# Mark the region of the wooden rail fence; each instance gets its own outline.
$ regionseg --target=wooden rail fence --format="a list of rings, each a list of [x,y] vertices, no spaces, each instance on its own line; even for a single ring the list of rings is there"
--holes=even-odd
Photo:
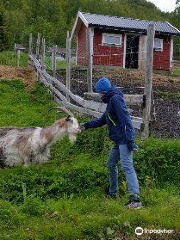
[[[38,74],[40,81],[49,88],[50,93],[53,94],[55,101],[62,106],[69,108],[78,112],[82,114],[85,114],[90,115],[99,118],[105,110],[106,108],[106,104],[102,103],[99,98],[98,94],[94,93],[85,93],[85,98],[83,98],[72,93],[64,84],[59,81],[54,77],[49,75],[46,71],[42,66],[39,60],[36,59],[36,56],[32,55],[29,55],[30,64],[35,67],[36,70]],[[144,102],[145,100],[143,95],[132,95],[124,94],[124,99],[128,106],[129,105],[135,105],[144,106]],[[139,117],[137,117],[131,116],[134,127],[138,129],[142,129],[143,123],[143,119]],[[71,98],[76,104],[72,104],[70,101]]]
[[[84,94],[84,98],[76,95],[71,92],[71,37],[68,31],[67,35],[66,48],[66,61],[67,65],[66,72],[66,85],[56,79],[55,72],[52,77],[47,73],[44,67],[45,49],[45,40],[46,39],[42,38],[42,44],[40,38],[40,34],[38,34],[36,50],[36,55],[33,55],[32,33],[30,34],[29,45],[29,63],[36,68],[37,75],[42,83],[48,86],[49,91],[53,96],[55,101],[62,106],[69,108],[76,111],[81,114],[85,114],[90,115],[99,118],[106,109],[106,104],[102,103],[98,95],[92,91],[92,61],[90,41],[91,34],[88,31],[88,44],[87,44],[89,56],[90,56],[88,63],[88,92]],[[139,117],[131,116],[132,121],[135,128],[142,130],[142,138],[144,139],[148,138],[149,134],[149,127],[151,107],[152,83],[152,76],[153,50],[153,46],[155,30],[155,26],[151,23],[148,27],[147,36],[147,40],[146,75],[144,91],[144,95],[134,95],[124,94],[124,99],[127,105],[130,106],[137,105],[143,109],[143,117]],[[39,49],[41,45],[42,50]]]

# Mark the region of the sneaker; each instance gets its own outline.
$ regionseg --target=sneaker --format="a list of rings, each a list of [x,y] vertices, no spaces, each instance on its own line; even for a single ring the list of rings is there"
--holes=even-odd
[[[112,194],[108,193],[107,196],[109,198],[118,200],[119,198],[120,200],[120,195],[117,193]]]
[[[141,201],[139,199],[132,201],[130,200],[126,205],[127,208],[130,209],[138,209],[143,208]]]
[[[114,192],[116,193],[111,193],[109,192],[109,188],[107,188],[106,187],[105,192],[107,198],[116,199],[116,200],[120,199],[120,196],[118,191]]]

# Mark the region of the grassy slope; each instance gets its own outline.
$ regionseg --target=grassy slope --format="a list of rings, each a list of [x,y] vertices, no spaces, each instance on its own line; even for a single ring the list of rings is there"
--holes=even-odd
[[[2,51],[4,52],[0,52],[0,65],[6,65],[16,67],[17,65],[17,54],[13,51]],[[28,54],[26,53],[21,52],[20,65],[20,67],[27,67],[28,58]],[[45,65],[48,70],[52,69],[52,61],[51,56],[50,54],[46,56],[45,61]],[[59,69],[66,69],[66,61],[64,60],[58,60],[57,58],[56,64],[56,68]],[[75,64],[73,61],[72,66],[76,65]]]
[[[0,52],[0,65],[16,66],[17,66],[17,54],[13,51],[2,51],[4,52]],[[19,62],[21,68],[22,67],[27,67],[28,58],[28,54],[23,52],[21,52],[20,63]]]
[[[34,165],[28,169],[24,169],[20,166],[10,169],[0,169],[0,240],[11,239],[15,240],[30,239],[42,239],[46,240],[55,239],[115,239],[123,233],[134,239],[134,229],[138,226],[150,229],[155,228],[180,229],[180,224],[179,220],[180,212],[180,207],[179,188],[172,184],[163,184],[162,188],[156,188],[151,172],[145,173],[145,166],[142,159],[147,157],[146,162],[148,168],[158,168],[157,164],[165,163],[159,171],[165,173],[163,167],[167,169],[166,157],[172,161],[174,156],[163,154],[159,156],[158,150],[155,149],[158,142],[151,140],[155,145],[140,146],[140,154],[136,156],[135,161],[139,174],[144,180],[141,185],[142,200],[146,208],[136,211],[131,211],[124,208],[124,205],[127,200],[127,192],[124,180],[120,187],[122,198],[120,201],[111,200],[104,197],[104,189],[108,184],[108,175],[107,170],[104,164],[106,158],[111,144],[108,142],[102,147],[100,142],[104,140],[101,134],[106,130],[99,132],[96,130],[84,133],[78,138],[78,143],[73,146],[69,144],[67,139],[55,145],[52,150],[52,159],[42,166]],[[21,82],[17,80],[13,82],[0,82],[0,97],[1,101],[0,110],[0,126],[16,125],[17,126],[47,126],[54,122],[57,116],[53,111],[48,113],[49,107],[54,105],[50,97],[44,92],[47,91],[38,84],[35,92],[30,92],[24,88]],[[174,148],[173,152],[177,152],[178,161],[179,142],[172,141],[161,146],[161,150],[169,148]],[[153,164],[153,155],[158,159]],[[141,168],[138,169],[139,161],[142,163]],[[178,173],[173,176],[178,180]],[[104,154],[99,154],[100,148]]]

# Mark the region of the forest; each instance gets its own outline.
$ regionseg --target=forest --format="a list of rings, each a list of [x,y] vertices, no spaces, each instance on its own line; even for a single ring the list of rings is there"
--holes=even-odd
[[[21,43],[27,47],[29,34],[31,32],[35,37],[39,31],[46,39],[48,45],[56,44],[60,46],[65,46],[66,31],[71,30],[76,17],[77,11],[80,10],[86,12],[109,15],[114,15],[124,17],[161,21],[168,21],[173,25],[180,29],[180,0],[177,0],[176,4],[176,8],[174,12],[168,13],[163,12],[152,3],[148,2],[144,0],[74,0],[24,0],[0,0],[0,50],[9,49],[13,47],[14,43]],[[178,45],[176,40],[176,53],[178,50]]]

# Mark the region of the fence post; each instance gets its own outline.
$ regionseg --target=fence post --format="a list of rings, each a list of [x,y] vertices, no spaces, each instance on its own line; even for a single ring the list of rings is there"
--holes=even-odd
[[[92,70],[93,58],[93,46],[92,39],[93,35],[92,37],[92,32],[91,28],[88,28],[87,31],[87,39],[86,37],[87,43],[87,67],[88,65],[87,74],[88,88],[88,92],[93,92],[92,85],[92,74],[93,68]]]
[[[70,89],[70,85],[71,73],[71,40],[70,36],[69,31],[67,31],[66,46],[66,85],[67,89],[71,90]],[[68,94],[67,96],[66,96],[69,101],[69,99]]]
[[[57,76],[56,75],[56,56],[57,46],[53,46],[52,53],[52,65],[53,77]]]
[[[37,41],[36,50],[36,57],[39,61],[40,47],[40,43],[41,35],[42,34],[38,33]]]
[[[17,67],[21,66],[20,65],[21,52],[18,48],[17,55]]]
[[[30,33],[29,40],[29,55],[32,55],[33,51],[33,40],[32,33]]]
[[[144,93],[146,97],[146,102],[145,107],[143,113],[143,117],[144,129],[142,135],[142,139],[144,140],[148,138],[149,136],[149,127],[151,108],[152,90],[152,86],[153,68],[153,61],[154,43],[155,30],[155,26],[154,24],[150,24],[148,25],[147,34],[147,43],[146,62],[146,71],[145,86]]]
[[[45,62],[45,55],[46,51],[45,53],[46,50],[45,39],[43,36],[42,41],[42,49],[41,62],[42,67],[44,68]]]

